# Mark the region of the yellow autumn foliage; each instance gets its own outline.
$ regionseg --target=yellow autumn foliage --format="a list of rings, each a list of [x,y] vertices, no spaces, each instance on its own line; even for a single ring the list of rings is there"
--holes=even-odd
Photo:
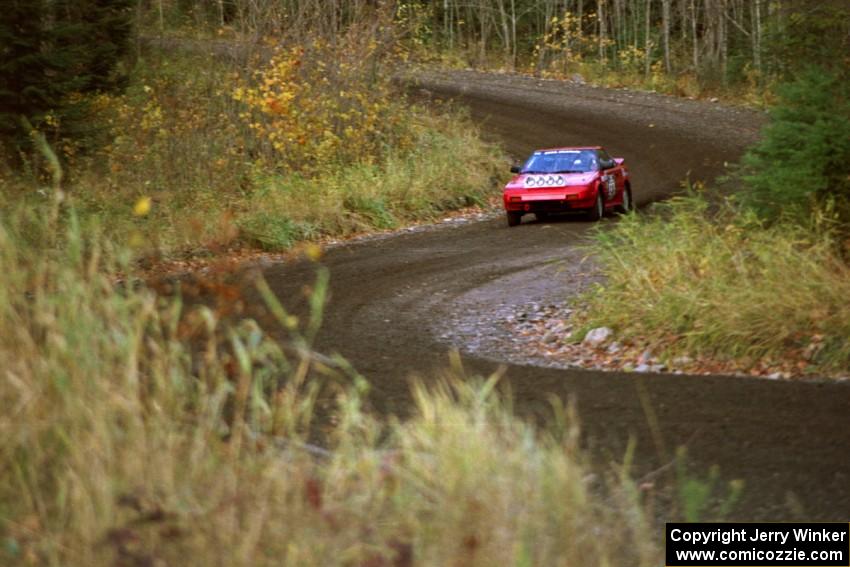
[[[279,169],[293,170],[310,175],[327,168],[328,164],[374,163],[382,157],[390,146],[397,150],[409,147],[413,138],[411,129],[402,118],[407,108],[393,90],[389,77],[374,71],[376,43],[354,46],[346,44],[332,46],[320,39],[301,46],[276,49],[270,61],[254,73],[253,80],[239,85],[233,92],[233,98],[243,104],[245,109],[240,115],[257,137],[266,155],[271,154]]]

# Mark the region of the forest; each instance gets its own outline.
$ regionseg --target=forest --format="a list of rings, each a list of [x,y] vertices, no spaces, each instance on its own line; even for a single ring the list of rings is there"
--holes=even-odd
[[[848,6],[837,0],[485,0],[444,0],[429,2],[402,2],[396,7],[397,21],[411,45],[419,46],[422,57],[457,57],[466,64],[565,74],[582,70],[597,74],[606,70],[649,78],[653,75],[688,75],[703,82],[727,85],[745,82],[760,88],[776,78],[785,78],[798,64],[843,65],[847,46]],[[167,19],[223,28],[229,26],[244,34],[278,34],[285,30],[321,29],[326,33],[338,31],[365,11],[390,4],[365,0],[320,2],[240,0],[189,3],[160,0],[154,6],[160,29],[165,29]]]

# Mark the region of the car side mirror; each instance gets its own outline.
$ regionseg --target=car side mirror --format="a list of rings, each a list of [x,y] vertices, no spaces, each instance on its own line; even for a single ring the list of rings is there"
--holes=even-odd
[[[615,160],[605,161],[604,160],[599,162],[603,170],[611,169],[615,167],[616,167],[617,164],[616,164]]]
[[[512,165],[510,168],[510,172],[515,174],[519,174],[521,171],[521,166],[517,165]]]

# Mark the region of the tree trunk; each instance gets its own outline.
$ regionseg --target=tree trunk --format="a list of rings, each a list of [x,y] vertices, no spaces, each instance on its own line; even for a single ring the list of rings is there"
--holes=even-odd
[[[753,21],[751,36],[753,52],[753,61],[756,71],[760,74],[762,69],[761,62],[761,0],[752,0],[752,9],[753,13],[752,17]]]
[[[511,18],[511,43],[512,47],[511,56],[511,66],[512,70],[516,70],[517,60],[517,20],[515,0],[510,0]]]
[[[663,13],[662,17],[663,21],[663,32],[664,54],[665,71],[669,74],[672,70],[670,56],[670,18],[671,0],[663,0]]]
[[[726,0],[720,0],[717,7],[718,11],[718,39],[720,55],[721,79],[723,84],[726,85],[727,81],[728,42],[728,26],[726,17],[727,15],[727,4]]]
[[[691,28],[692,34],[693,56],[694,73],[699,75],[699,46],[697,32],[697,21],[696,0],[691,0]]]
[[[599,0],[598,5],[598,14],[597,12],[599,29],[598,46],[598,55],[600,63],[604,63],[606,59],[605,47],[607,32],[607,23],[604,8],[606,0]]]
[[[650,75],[651,67],[651,56],[652,44],[650,30],[651,32],[651,0],[646,0],[645,9],[645,28],[644,47],[645,69],[645,77],[648,79]]]
[[[583,0],[578,0],[577,5],[578,29],[578,36],[580,40],[583,33]]]

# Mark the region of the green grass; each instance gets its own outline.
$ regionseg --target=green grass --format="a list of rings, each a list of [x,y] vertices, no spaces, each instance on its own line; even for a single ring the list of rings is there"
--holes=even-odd
[[[494,388],[494,382],[454,376],[415,391],[415,407],[408,420],[382,422],[363,409],[364,380],[338,362],[312,352],[310,322],[303,335],[281,305],[269,296],[270,307],[293,337],[286,342],[271,341],[253,321],[226,323],[207,307],[187,308],[177,299],[158,297],[145,287],[116,285],[116,270],[125,270],[131,258],[125,251],[78,227],[73,214],[52,248],[43,245],[51,234],[37,221],[23,222],[6,214],[0,226],[0,399],[5,409],[0,418],[0,563],[52,565],[178,564],[187,565],[365,565],[407,554],[415,565],[657,565],[660,560],[655,533],[643,512],[637,488],[624,476],[592,474],[569,410],[546,432],[516,417]],[[316,450],[307,443],[319,433],[327,450]],[[327,410],[315,411],[319,399],[332,402]],[[326,278],[318,267],[318,294]]]
[[[685,353],[737,361],[744,369],[769,361],[789,361],[803,373],[846,372],[850,365],[850,308],[846,300],[850,291],[850,269],[838,254],[840,245],[829,231],[787,222],[766,226],[749,214],[736,212],[724,206],[712,208],[702,195],[690,194],[656,206],[652,213],[626,216],[613,229],[596,232],[592,248],[608,281],[587,297],[589,303],[585,322],[588,326],[611,325],[622,338],[649,344],[672,355]]]

